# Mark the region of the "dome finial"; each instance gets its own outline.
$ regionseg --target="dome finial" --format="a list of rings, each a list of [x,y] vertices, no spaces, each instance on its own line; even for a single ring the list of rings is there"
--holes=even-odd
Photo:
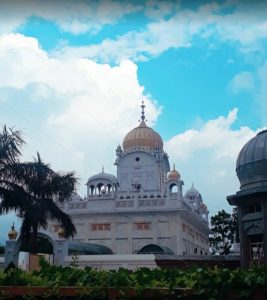
[[[141,110],[142,108],[141,115],[141,120],[144,121],[145,121],[145,112],[144,111],[145,107],[143,99],[142,101]]]
[[[104,166],[102,166],[102,173],[104,173]]]
[[[175,170],[175,162],[173,165],[173,170]]]
[[[14,221],[13,224],[11,227],[11,229],[8,234],[9,240],[16,240],[18,234],[16,230],[15,231]]]

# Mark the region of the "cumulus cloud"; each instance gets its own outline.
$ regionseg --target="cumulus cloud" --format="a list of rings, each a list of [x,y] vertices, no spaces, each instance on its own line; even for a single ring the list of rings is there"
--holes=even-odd
[[[100,171],[103,164],[107,166],[106,170],[114,171],[112,161],[116,146],[122,141],[123,137],[133,126],[137,126],[140,113],[141,100],[145,101],[149,124],[153,125],[161,109],[154,99],[144,93],[144,88],[140,84],[137,77],[137,65],[130,61],[123,61],[118,65],[112,67],[106,64],[99,64],[89,59],[71,59],[51,58],[45,51],[41,49],[36,39],[17,34],[10,34],[0,38],[0,69],[4,72],[0,73],[1,122],[8,121],[10,126],[14,125],[26,133],[27,144],[25,150],[25,158],[30,159],[38,149],[44,156],[45,160],[51,162],[53,166],[59,169],[70,170],[74,169],[81,178],[81,184],[85,183],[87,177],[94,172]]]
[[[236,108],[229,112],[227,116],[220,116],[203,124],[201,128],[197,130],[191,129],[177,135],[165,142],[165,148],[169,155],[172,162],[176,162],[176,167],[180,172],[185,184],[185,190],[189,189],[193,181],[195,186],[202,194],[204,200],[208,205],[211,215],[222,208],[230,210],[225,196],[235,193],[239,188],[239,183],[235,173],[235,164],[239,152],[246,142],[257,133],[247,127],[243,127],[234,130],[232,127],[237,119],[238,110]]]

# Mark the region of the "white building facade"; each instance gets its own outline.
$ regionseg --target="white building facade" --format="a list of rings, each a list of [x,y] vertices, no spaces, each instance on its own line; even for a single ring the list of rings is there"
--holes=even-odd
[[[183,195],[183,182],[175,167],[170,171],[168,155],[164,152],[162,139],[158,133],[145,124],[144,104],[142,104],[141,123],[126,135],[121,146],[117,146],[115,164],[117,168],[117,176],[105,173],[103,169],[101,173],[89,177],[87,184],[87,196],[83,199],[76,194],[70,200],[58,205],[71,216],[76,227],[77,233],[74,240],[108,247],[115,254],[130,254],[143,253],[147,248],[161,250],[166,254],[183,255],[203,255],[208,254],[209,244],[208,210],[202,199],[201,194],[193,187]],[[51,222],[49,226],[50,235],[57,237],[59,225]]]

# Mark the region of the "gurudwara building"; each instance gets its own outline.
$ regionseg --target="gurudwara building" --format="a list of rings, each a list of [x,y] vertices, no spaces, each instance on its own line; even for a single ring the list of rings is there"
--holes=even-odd
[[[208,210],[202,199],[201,195],[193,185],[187,192],[183,195],[183,182],[180,175],[174,166],[170,172],[169,158],[163,147],[162,137],[145,123],[144,104],[141,105],[142,110],[140,124],[126,135],[121,146],[117,146],[115,164],[117,168],[117,176],[105,173],[103,168],[101,173],[89,177],[87,184],[87,196],[83,199],[76,194],[68,201],[58,204],[63,210],[71,216],[76,227],[77,233],[73,242],[82,242],[101,246],[109,249],[109,253],[120,254],[153,253],[160,253],[180,255],[204,255],[208,253],[209,246],[208,237],[209,232],[208,221]],[[50,236],[57,237],[59,225],[51,222],[49,228]]]

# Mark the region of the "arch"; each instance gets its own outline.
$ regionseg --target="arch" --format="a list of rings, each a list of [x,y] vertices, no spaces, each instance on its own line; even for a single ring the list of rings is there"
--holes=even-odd
[[[156,244],[148,244],[140,249],[137,253],[138,254],[166,254],[173,255],[173,253],[171,249],[165,246],[160,246]]]
[[[89,243],[74,241],[70,241],[68,244],[68,255],[78,254],[79,255],[108,255],[113,254],[113,252],[109,247],[102,245]]]
[[[106,191],[109,195],[112,191],[112,186],[109,182],[109,184],[107,184],[106,189],[107,187]]]
[[[103,183],[98,183],[97,186],[97,195],[101,195],[101,191],[104,185]]]
[[[23,241],[22,240],[21,235],[19,235],[12,247],[11,246],[12,250],[10,249],[12,252],[5,256],[5,266],[7,266],[11,262],[15,264],[16,266],[18,265],[19,257],[19,252],[22,251],[29,252],[29,245]],[[47,234],[42,233],[38,232],[37,235],[39,242],[37,245],[37,251],[39,254],[41,249],[42,253],[52,254],[54,255],[55,244],[52,238]],[[44,252],[44,249],[48,250]],[[45,249],[45,244],[47,247]]]
[[[250,226],[245,229],[246,235],[254,235],[263,234],[263,230],[262,226],[258,225],[259,224],[252,223]]]
[[[178,193],[178,188],[177,184],[173,183],[170,185],[170,193]]]
[[[37,237],[37,253],[54,254],[54,247],[55,249],[54,241],[50,236],[41,232],[38,232]],[[19,251],[30,252],[29,246],[30,245],[24,242],[26,241],[21,240],[20,242]]]
[[[92,186],[91,184],[89,188],[90,190],[90,195],[94,195],[95,193],[95,187],[92,183]]]

